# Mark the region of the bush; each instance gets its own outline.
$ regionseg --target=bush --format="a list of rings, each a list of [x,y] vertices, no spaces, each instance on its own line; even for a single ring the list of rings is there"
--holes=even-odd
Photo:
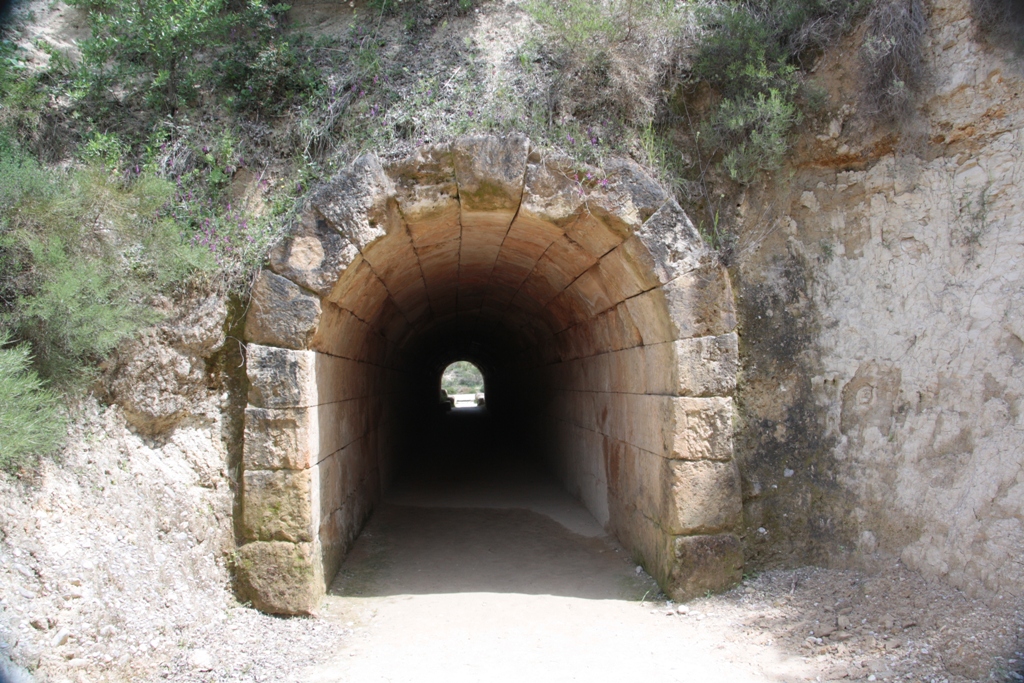
[[[65,415],[59,408],[60,398],[47,388],[30,366],[30,351],[28,345],[22,344],[11,347],[9,333],[0,331],[0,433],[3,437],[0,441],[0,470],[12,473],[30,466],[38,456],[52,453],[62,444],[65,434]]]
[[[1019,55],[1024,54],[1024,4],[1017,0],[972,0],[972,9],[976,23],[982,34],[990,39],[995,43],[1012,49]]]
[[[269,6],[253,1],[246,9],[232,20],[228,29],[228,46],[216,61],[214,68],[221,86],[233,91],[232,103],[237,110],[274,114],[282,111],[299,98],[313,93],[321,84],[320,73],[313,60],[314,49],[303,36],[287,37],[281,35],[279,17],[289,8],[286,4]]]
[[[69,0],[69,4],[87,10],[92,36],[82,42],[83,74],[93,87],[102,86],[111,81],[137,80],[156,108],[175,113],[183,96],[188,99],[197,80],[197,56],[210,45],[212,37],[223,31],[226,18],[221,15],[225,0]]]
[[[801,117],[790,97],[775,89],[770,89],[767,94],[761,92],[756,94],[752,100],[724,100],[711,123],[718,136],[732,140],[722,162],[732,179],[745,184],[752,182],[761,172],[769,172],[780,168],[789,147],[787,137],[791,129],[800,121]]]
[[[799,66],[809,62],[827,41],[846,28],[864,6],[864,0],[753,0],[746,2],[715,3],[698,7],[696,17],[701,32],[690,75],[711,85],[722,98],[702,126],[701,144],[710,155],[717,155],[731,178],[744,184],[752,182],[759,173],[779,169],[789,148],[788,139],[791,130],[802,118],[796,104],[800,83]]]
[[[174,194],[174,187],[165,181],[143,177],[127,186],[101,166],[68,174],[50,173],[8,144],[0,168],[0,263],[2,279],[8,284],[0,323],[31,344],[36,371],[58,388],[71,391],[90,379],[96,365],[121,341],[157,318],[146,304],[152,294],[182,286],[190,279],[215,267],[209,251],[189,242],[178,224],[163,214]]]
[[[927,21],[921,0],[879,0],[872,9],[868,18],[868,27],[862,51],[862,58],[866,80],[864,92],[867,105],[878,116],[892,120],[899,120],[906,117],[912,107],[914,91],[923,77],[923,59],[921,53],[921,41],[927,26]]]

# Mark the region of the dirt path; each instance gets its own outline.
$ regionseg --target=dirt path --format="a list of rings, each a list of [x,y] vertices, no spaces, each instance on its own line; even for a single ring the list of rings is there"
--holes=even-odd
[[[672,618],[640,601],[658,594],[657,588],[574,500],[548,482],[519,480],[496,484],[476,483],[427,489],[398,489],[377,513],[344,564],[327,603],[327,614],[352,623],[356,633],[347,647],[328,663],[305,673],[301,680],[368,682],[399,681],[765,681],[807,680],[813,670],[806,662],[771,647],[723,641],[717,633],[700,628],[702,621]]]

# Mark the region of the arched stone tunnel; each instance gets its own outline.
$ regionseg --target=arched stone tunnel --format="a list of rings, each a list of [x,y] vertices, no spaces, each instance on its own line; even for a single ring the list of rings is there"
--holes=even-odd
[[[674,199],[635,164],[620,159],[597,169],[535,150],[524,136],[475,136],[422,148],[405,158],[382,161],[368,154],[316,191],[293,235],[276,248],[256,281],[246,323],[249,405],[246,410],[241,523],[246,540],[237,553],[240,591],[258,608],[279,614],[312,611],[398,467],[415,457],[423,417],[438,406],[437,378],[445,363],[462,358],[477,362],[486,373],[488,410],[515,426],[525,449],[541,454],[571,494],[646,567],[670,596],[679,600],[726,587],[740,578],[743,554],[735,531],[741,512],[739,473],[733,460],[731,399],[737,368],[737,341],[730,281]]]

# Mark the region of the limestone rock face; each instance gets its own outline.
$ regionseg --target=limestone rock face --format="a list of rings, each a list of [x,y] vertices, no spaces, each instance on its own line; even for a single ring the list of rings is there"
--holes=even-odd
[[[187,311],[185,316],[159,326],[161,333],[167,343],[185,352],[207,358],[220,350],[225,342],[225,321],[227,317],[227,301],[223,295],[213,294],[203,299],[195,305],[190,304],[185,307]]]
[[[245,335],[246,341],[292,349],[302,349],[307,348],[320,321],[321,307],[319,299],[304,291],[290,280],[263,269],[257,277],[251,293],[250,308],[246,318]]]
[[[204,389],[205,366],[203,358],[160,343],[153,335],[145,335],[142,339],[129,345],[125,351],[110,384],[111,393],[124,410],[129,423],[145,434],[153,434],[165,431],[180,421],[187,413],[189,408]]]
[[[915,145],[905,136],[892,146],[892,131],[859,109],[853,87],[831,90],[839,109],[828,128],[807,132],[791,167],[802,170],[745,200],[740,234],[753,235],[756,248],[737,251],[742,285],[737,297],[743,333],[742,423],[749,431],[738,441],[747,491],[745,544],[754,561],[815,562],[841,554],[869,567],[899,558],[907,567],[978,597],[1019,595],[1024,578],[1019,549],[1024,546],[1024,503],[1022,479],[1024,424],[1019,416],[1024,387],[1024,244],[1019,237],[1024,218],[1024,109],[1018,103],[1024,80],[1014,57],[986,41],[971,3],[963,0],[931,1],[921,55],[932,77],[922,85],[913,118]],[[815,73],[822,84],[839,85],[848,72],[842,48],[826,53]]]
[[[187,313],[182,317],[173,319],[143,333],[139,339],[128,342],[118,352],[114,368],[107,380],[108,389],[113,400],[123,407],[126,418],[133,427],[145,434],[157,434],[169,430],[190,414],[191,409],[206,392],[206,360],[223,347],[225,336],[224,327],[227,311],[225,297],[212,295],[195,304],[186,306]]]

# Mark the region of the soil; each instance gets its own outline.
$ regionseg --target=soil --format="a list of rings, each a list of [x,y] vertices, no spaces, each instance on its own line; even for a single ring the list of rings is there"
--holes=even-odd
[[[633,679],[654,681],[711,680],[747,681],[860,680],[926,681],[1017,680],[1021,615],[1008,605],[989,606],[929,583],[895,563],[877,574],[813,568],[770,571],[748,579],[734,591],[680,605],[664,600],[656,585],[571,497],[539,475],[515,477],[505,471],[493,479],[397,488],[374,517],[348,557],[332,587],[321,618],[348,624],[355,630],[342,649],[327,662],[303,672],[296,680],[313,681],[605,681]]]

